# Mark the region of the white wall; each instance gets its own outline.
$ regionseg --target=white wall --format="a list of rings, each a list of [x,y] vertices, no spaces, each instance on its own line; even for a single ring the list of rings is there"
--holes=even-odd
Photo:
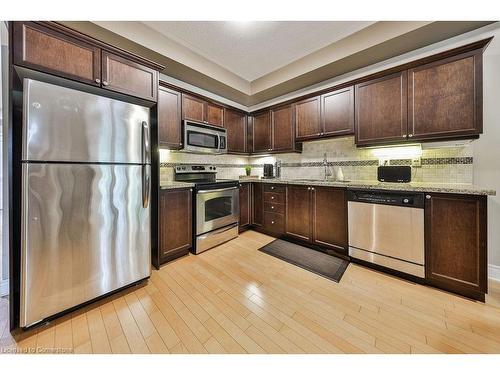
[[[500,156],[500,27],[493,33],[494,38],[486,50],[483,56],[483,118],[484,134],[474,144],[474,183],[480,186],[495,188],[498,196],[488,198],[488,230],[489,264],[499,267],[490,267],[490,275],[500,280]]]

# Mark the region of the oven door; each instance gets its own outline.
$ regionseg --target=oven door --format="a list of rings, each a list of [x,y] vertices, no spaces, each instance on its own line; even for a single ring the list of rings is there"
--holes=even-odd
[[[185,122],[184,127],[184,143],[185,145],[184,150],[189,152],[219,154],[223,153],[226,148],[225,143],[225,135],[222,129],[215,129],[210,126],[198,124],[190,122]]]
[[[199,235],[238,222],[239,218],[239,192],[238,187],[229,187],[225,188],[208,190],[201,190],[197,192],[196,199],[196,234]]]

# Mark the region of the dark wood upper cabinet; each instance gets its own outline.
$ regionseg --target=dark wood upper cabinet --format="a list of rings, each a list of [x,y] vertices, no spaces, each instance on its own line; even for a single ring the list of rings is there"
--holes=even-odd
[[[239,229],[242,230],[249,226],[251,224],[251,220],[252,204],[251,205],[252,197],[252,183],[241,183],[239,186],[239,204],[240,208],[239,225]]]
[[[202,99],[185,94],[182,94],[182,115],[183,119],[195,121],[200,122],[205,122],[205,104],[206,102]]]
[[[129,95],[153,101],[157,101],[158,83],[158,71],[116,55],[106,51],[102,51],[102,86],[107,89]]]
[[[322,131],[321,120],[321,112],[320,108],[321,100],[319,96],[302,100],[294,104],[295,124],[295,136],[297,140],[305,140],[319,137]]]
[[[312,240],[311,233],[311,213],[310,194],[311,188],[306,186],[296,185],[287,185],[286,190],[286,211],[285,230],[287,235],[308,242]]]
[[[253,115],[253,152],[257,153],[260,152],[267,152],[271,151],[272,144],[271,143],[271,129],[270,112],[266,111],[261,113]]]
[[[263,183],[252,183],[252,202],[253,214],[251,220],[252,224],[259,227],[263,225]]]
[[[403,71],[355,85],[355,137],[357,145],[365,145],[406,141],[407,135],[407,71]]]
[[[216,105],[212,103],[207,103],[206,106],[206,120],[209,124],[217,126],[224,126],[224,108],[220,106]]]
[[[452,138],[475,135],[479,135],[482,131],[482,51],[473,51],[417,67],[408,71],[408,126],[409,138],[420,140],[442,138]]]
[[[170,260],[188,253],[192,246],[192,193],[191,189],[177,189],[173,190],[160,190],[159,197],[159,257],[161,263]]]
[[[277,108],[271,110],[272,141],[272,151],[285,151],[294,149],[294,118],[292,104]]]
[[[458,195],[454,194],[429,194],[426,197],[425,214],[426,254],[425,260],[426,278],[429,283],[438,287],[476,299],[484,301],[484,295],[487,291],[487,196]]]
[[[347,211],[347,193],[346,189],[340,188],[315,186],[312,191],[312,236],[314,244],[321,246],[335,249],[347,255],[348,245],[348,229],[347,222],[348,218]]]
[[[354,87],[352,86],[346,88],[334,91],[321,96],[321,123],[322,127],[321,132],[321,136],[337,136],[354,134]]]
[[[198,97],[182,93],[182,107],[183,119],[195,121],[217,126],[224,126],[224,108],[221,106]]]
[[[181,108],[181,93],[177,91],[164,87],[160,86],[158,93],[158,137],[159,145],[165,147],[172,149],[180,149],[182,146],[182,131]]]
[[[101,80],[101,49],[96,46],[89,44],[65,34],[60,33],[36,23],[32,22],[13,22],[13,62],[14,64],[68,78],[93,85],[100,86]]]
[[[224,115],[224,126],[227,131],[227,138],[228,152],[239,153],[247,153],[247,117],[244,113],[226,108]]]

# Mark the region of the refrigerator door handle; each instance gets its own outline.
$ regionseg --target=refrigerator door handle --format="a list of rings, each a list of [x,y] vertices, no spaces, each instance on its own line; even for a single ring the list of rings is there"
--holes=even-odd
[[[142,123],[142,131],[143,145],[142,149],[143,155],[142,154],[143,163],[148,164],[151,162],[150,153],[150,129],[148,124],[145,120]]]
[[[152,168],[148,165],[143,165],[142,168],[142,196],[143,208],[147,208],[149,205],[150,197],[151,183],[150,168]]]

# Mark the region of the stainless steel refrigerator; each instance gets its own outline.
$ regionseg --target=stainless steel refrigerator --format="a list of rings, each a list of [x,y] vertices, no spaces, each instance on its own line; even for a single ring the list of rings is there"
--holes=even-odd
[[[20,327],[26,327],[66,310],[148,277],[150,273],[150,169],[149,108],[29,79],[24,79],[23,114],[22,209],[21,284]]]

